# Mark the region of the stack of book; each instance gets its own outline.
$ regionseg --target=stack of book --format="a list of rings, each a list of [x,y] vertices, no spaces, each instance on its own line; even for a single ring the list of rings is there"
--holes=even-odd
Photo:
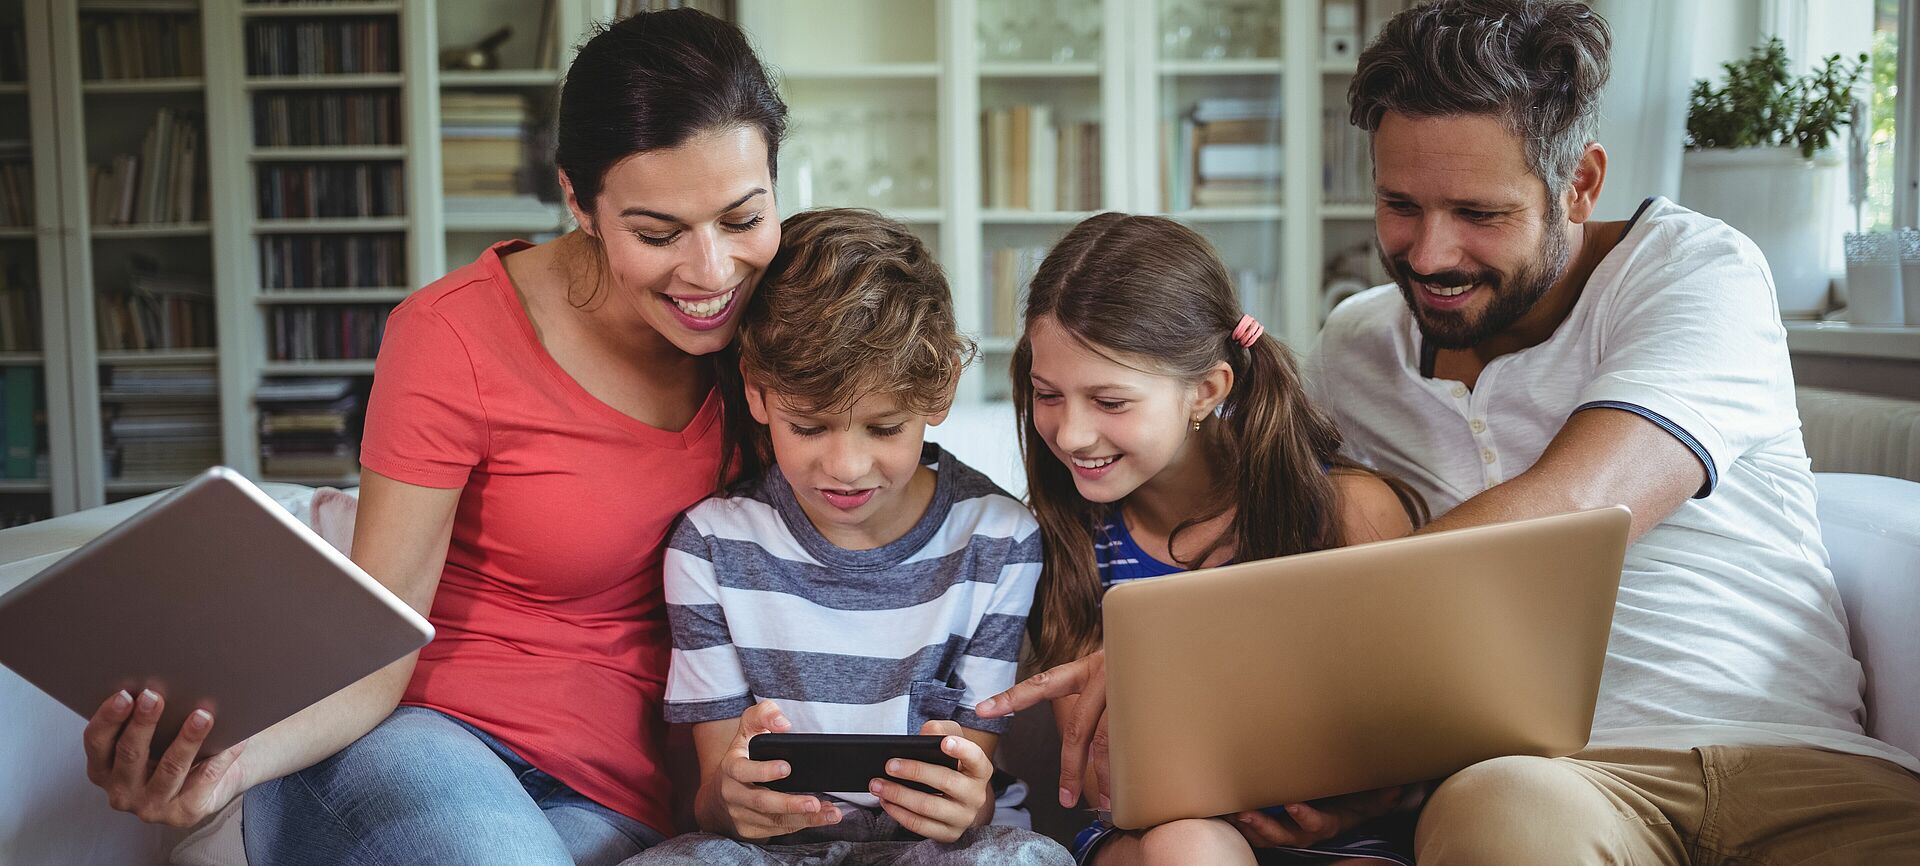
[[[110,166],[89,166],[89,206],[92,225],[162,224],[192,222],[202,213],[202,197],[198,188],[203,172],[199,116],[162,107],[147,131],[140,154],[124,154],[115,158]]]
[[[175,478],[192,474],[221,461],[220,430],[216,369],[211,366],[170,366],[162,367],[107,367],[103,372],[101,398],[103,405],[103,452],[109,476],[121,478]]]
[[[393,216],[403,213],[403,166],[397,162],[376,163],[265,164],[257,169],[257,205],[260,218],[328,218]]]
[[[1370,146],[1367,133],[1351,124],[1344,108],[1325,108],[1323,112],[1323,178],[1325,202],[1331,204],[1371,204],[1374,200]]]
[[[21,262],[0,251],[0,353],[39,351],[41,346],[39,297],[34,273],[28,262]]]
[[[400,105],[397,93],[375,91],[362,93],[261,93],[254,96],[253,118],[256,146],[267,147],[310,146],[368,146],[400,144]]]
[[[123,351],[172,350],[210,347],[214,345],[213,289],[208,280],[201,276],[164,273],[151,263],[136,259],[126,292],[101,294],[97,304],[97,323],[102,350]]]
[[[1101,181],[1101,136],[1098,122],[1058,121],[1051,107],[1044,105],[1019,105],[982,112],[982,161],[983,205],[995,209],[1082,211],[1099,209]]]
[[[80,22],[81,73],[84,80],[114,80],[198,76],[202,70],[200,22],[193,14],[92,13],[83,6]]]
[[[1276,100],[1247,98],[1212,98],[1198,100],[1190,111],[1165,127],[1166,169],[1163,184],[1169,210],[1270,205],[1280,204],[1284,154],[1280,143],[1280,107]]]
[[[361,360],[375,359],[391,305],[348,305],[300,306],[275,306],[270,315],[269,354],[274,361]]]
[[[441,137],[444,193],[449,196],[508,197],[520,194],[525,186],[521,180],[527,163],[526,133],[528,106],[525,95],[510,93],[448,92],[441,97]]]
[[[383,17],[318,20],[258,20],[249,22],[247,36],[247,74],[251,76],[303,76],[333,74],[377,74],[399,72],[399,45],[395,18]]]
[[[221,461],[219,405],[209,402],[121,403],[106,406],[105,446],[111,476],[141,479],[187,477]]]
[[[1020,333],[1021,327],[1019,304],[1031,279],[1049,249],[1045,245],[1013,248],[1000,248],[988,252],[985,271],[989,282],[990,314],[990,335],[996,337],[1014,337]]]
[[[0,477],[12,479],[48,478],[44,446],[47,440],[44,432],[45,416],[39,367],[9,366],[0,371]]]
[[[349,378],[318,377],[266,379],[254,396],[260,409],[261,468],[264,475],[313,479],[346,478],[358,470],[357,445],[365,388]]]
[[[0,139],[0,226],[15,227],[31,226],[35,222],[30,143],[24,139]]]
[[[405,237],[398,234],[321,234],[317,235],[270,235],[259,238],[261,287],[270,290],[356,288],[391,288],[405,285]]]
[[[210,400],[217,397],[217,372],[214,366],[118,366],[105,368],[100,398],[105,402],[137,402],[157,400]]]
[[[1278,142],[1280,117],[1276,105],[1270,100],[1221,98],[1199,100],[1190,116],[1194,126],[1194,170],[1193,207],[1202,208],[1279,204],[1283,163],[1281,146]]]

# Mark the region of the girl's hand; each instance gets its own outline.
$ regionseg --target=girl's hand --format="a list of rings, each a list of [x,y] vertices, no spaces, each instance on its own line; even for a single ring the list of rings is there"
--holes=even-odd
[[[1405,792],[1404,785],[1380,789],[1286,806],[1284,818],[1261,811],[1246,811],[1230,816],[1230,821],[1253,847],[1308,847],[1337,837],[1366,822],[1390,812]]]
[[[891,779],[873,779],[868,789],[881,799],[881,808],[906,829],[934,841],[950,844],[978,823],[991,797],[990,780],[993,770],[992,764],[980,746],[962,735],[958,724],[949,720],[931,720],[922,726],[919,734],[942,736],[941,751],[959,760],[957,769],[899,758],[888,760],[886,771],[890,777],[918,782],[938,790],[942,794],[932,794],[912,789]]]
[[[225,807],[246,788],[239,760],[247,745],[244,741],[203,760],[194,760],[213,727],[213,715],[202,709],[188,715],[179,733],[156,760],[151,757],[152,740],[165,703],[159,695],[147,689],[136,698],[121,690],[108,698],[93,715],[82,733],[89,781],[105,790],[110,808],[134,814],[143,821],[181,828],[190,827]]]
[[[792,726],[772,701],[764,701],[747,710],[740,718],[738,731],[719,767],[717,793],[734,836],[744,840],[765,839],[812,827],[837,823],[840,819],[839,809],[815,796],[783,793],[763,788],[760,784],[784,778],[791,773],[791,766],[785,761],[754,761],[749,756],[748,742],[755,734],[787,731]]]
[[[1045,700],[1073,698],[1071,711],[1062,723],[1059,799],[1063,807],[1072,808],[1081,798],[1083,778],[1088,782],[1089,799],[1106,808],[1109,794],[1104,649],[1082,658],[1039,673],[980,703],[975,710],[983,718],[999,718],[1036,705]]]

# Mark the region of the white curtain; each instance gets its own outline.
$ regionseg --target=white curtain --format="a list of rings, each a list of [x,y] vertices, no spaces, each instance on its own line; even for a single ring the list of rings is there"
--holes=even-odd
[[[1725,31],[1720,7],[1734,3],[1694,0],[1591,0],[1590,5],[1608,20],[1612,34],[1611,80],[1603,97],[1599,139],[1608,152],[1608,171],[1595,217],[1604,221],[1629,218],[1644,198],[1652,195],[1677,196],[1685,130],[1686,98],[1694,76],[1695,41],[1702,28]]]

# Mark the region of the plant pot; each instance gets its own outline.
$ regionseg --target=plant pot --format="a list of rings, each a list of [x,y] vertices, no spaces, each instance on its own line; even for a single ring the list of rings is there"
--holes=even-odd
[[[1846,181],[1841,155],[1829,149],[1808,160],[1793,146],[1729,150],[1691,150],[1684,153],[1679,203],[1687,208],[1722,220],[1747,236],[1760,248],[1771,268],[1782,318],[1816,318],[1825,310],[1833,267],[1832,250],[1837,229],[1835,205]]]

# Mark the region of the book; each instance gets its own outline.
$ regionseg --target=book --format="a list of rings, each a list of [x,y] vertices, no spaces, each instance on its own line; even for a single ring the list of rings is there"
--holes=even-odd
[[[7,366],[4,375],[5,397],[4,438],[4,464],[0,466],[0,474],[13,479],[36,478],[39,446],[35,418],[39,403],[39,370],[33,367],[19,366]]]
[[[1202,182],[1217,180],[1249,180],[1278,179],[1284,170],[1282,146],[1278,144],[1202,144],[1197,148],[1196,174]]]

